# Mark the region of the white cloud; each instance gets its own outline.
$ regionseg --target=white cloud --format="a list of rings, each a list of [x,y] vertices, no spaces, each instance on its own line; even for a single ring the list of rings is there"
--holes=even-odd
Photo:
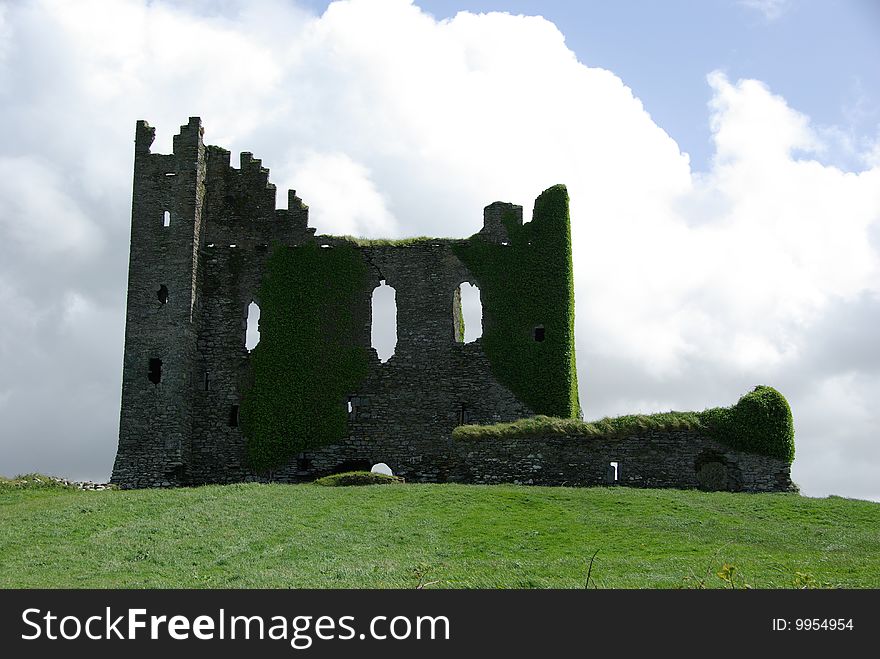
[[[326,232],[341,235],[374,236],[386,236],[397,232],[396,221],[386,206],[386,200],[377,190],[366,168],[343,153],[312,153],[300,164],[294,166],[289,178],[308,194],[310,210],[310,223],[321,227]]]
[[[30,254],[37,258],[62,256],[83,259],[95,254],[101,249],[103,238],[95,222],[88,218],[87,213],[65,190],[66,186],[60,175],[52,166],[27,157],[12,158],[0,156],[0,228],[8,243],[0,248],[0,253],[10,249]]]
[[[717,153],[708,172],[692,173],[686,156],[613,72],[579,64],[558,29],[543,18],[463,13],[439,23],[405,0],[335,2],[319,19],[279,1],[188,5],[128,0],[108,5],[45,2],[4,7],[0,27],[10,37],[0,68],[0,125],[3,131],[0,217],[15,242],[0,270],[25,309],[43,309],[30,334],[0,326],[0,344],[25,356],[34,341],[50,358],[18,359],[16,368],[43,375],[15,388],[19,410],[39,403],[54,360],[76,350],[101,368],[81,370],[103,392],[82,403],[101,418],[101,461],[114,452],[134,120],[143,117],[157,127],[156,151],[169,152],[172,135],[189,115],[202,115],[208,143],[251,152],[270,168],[282,200],[285,186],[297,188],[319,232],[467,236],[480,228],[482,205],[501,199],[527,206],[548,185],[565,182],[571,192],[577,297],[578,357],[587,415],[732,403],[754,383],[788,385],[799,421],[798,477],[809,493],[880,493],[844,478],[828,480],[816,457],[830,450],[841,460],[880,466],[878,451],[865,443],[865,428],[880,423],[880,413],[859,407],[868,417],[842,432],[831,449],[823,442],[818,419],[804,410],[824,396],[799,382],[837,382],[834,352],[819,361],[823,338],[816,330],[838,304],[856,305],[879,292],[880,168],[873,159],[862,172],[846,171],[823,160],[833,131],[821,130],[757,80],[732,81],[718,71],[707,76],[713,96],[709,112]],[[828,416],[853,412],[836,395],[827,397]],[[872,376],[865,373],[847,385],[854,396]],[[115,347],[104,362],[94,350],[103,343]],[[59,377],[73,388],[82,382],[63,372]],[[29,421],[21,432],[43,433]]]

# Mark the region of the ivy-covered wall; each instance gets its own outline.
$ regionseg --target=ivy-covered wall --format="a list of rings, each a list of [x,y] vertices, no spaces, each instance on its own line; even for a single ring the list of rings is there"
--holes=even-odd
[[[733,406],[712,408],[699,412],[668,412],[646,415],[628,415],[587,422],[579,420],[538,416],[518,420],[514,422],[485,425],[462,425],[453,430],[453,438],[460,441],[517,440],[538,437],[562,436],[576,438],[584,441],[611,440],[654,434],[673,433],[690,433],[695,436],[711,439],[735,450],[782,460],[788,465],[794,460],[794,428],[791,410],[785,397],[774,388],[762,385],[743,395]]]
[[[509,239],[506,244],[488,241],[478,233],[453,250],[474,275],[480,288],[484,315],[482,344],[495,376],[536,413],[549,416],[573,418],[580,416],[574,341],[574,293],[571,236],[568,193],[565,185],[556,185],[543,192],[535,201],[532,221],[520,225],[510,217],[505,223]]]
[[[241,405],[241,425],[245,437],[249,464],[256,471],[265,472],[281,465],[300,452],[341,440],[346,434],[348,415],[346,404],[347,395],[356,390],[368,371],[368,349],[355,340],[357,328],[353,313],[359,296],[368,286],[366,265],[355,247],[344,243],[325,249],[312,241],[295,247],[276,245],[269,258],[258,297],[261,308],[259,343],[251,353],[252,385],[244,394]]]

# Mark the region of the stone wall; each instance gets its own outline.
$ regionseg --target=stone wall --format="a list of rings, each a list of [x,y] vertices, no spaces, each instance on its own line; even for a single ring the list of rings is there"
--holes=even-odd
[[[483,286],[453,252],[461,240],[429,239],[403,244],[358,246],[369,276],[352,307],[357,345],[370,346],[372,292],[383,281],[396,290],[397,343],[394,355],[383,364],[371,347],[368,376],[338,404],[349,407],[347,435],[333,444],[296,456],[270,473],[256,474],[247,467],[244,437],[236,414],[251,381],[250,352],[245,348],[247,307],[256,302],[273,243],[293,247],[313,241],[330,250],[346,239],[319,235],[308,224],[308,210],[293,190],[288,192],[288,209],[275,209],[275,187],[268,182],[269,172],[249,153],[242,153],[238,170],[231,166],[227,150],[203,144],[201,121],[194,117],[179,131],[171,155],[150,153],[155,130],[139,121],[136,130],[131,242],[119,446],[111,482],[124,487],[149,487],[257,480],[296,482],[385,461],[398,474],[411,481],[591,485],[608,483],[609,463],[618,462],[619,484],[644,487],[698,487],[758,491],[790,489],[789,465],[773,459],[736,452],[689,432],[649,433],[617,440],[553,437],[455,442],[451,432],[458,424],[512,421],[534,413],[495,377],[480,340],[466,344],[458,334],[458,290],[463,281]],[[522,207],[495,201],[485,209],[480,239],[502,244],[509,239],[507,227],[522,223]],[[532,326],[521,329],[525,340],[531,340]]]
[[[397,343],[394,355],[384,364],[372,349],[368,377],[339,404],[351,406],[347,435],[337,443],[298,456],[269,474],[254,474],[246,465],[244,439],[235,414],[250,384],[250,355],[245,346],[247,310],[252,301],[260,305],[259,290],[273,243],[294,247],[311,240],[330,250],[345,239],[318,235],[308,225],[308,210],[293,190],[288,192],[288,209],[275,209],[275,187],[268,181],[269,173],[251,153],[241,153],[240,168],[231,167],[229,151],[202,143],[201,120],[193,117],[176,138],[172,155],[150,153],[154,130],[144,122],[138,122],[132,209],[132,232],[119,449],[111,481],[127,488],[271,479],[294,482],[384,460],[408,480],[446,481],[455,467],[451,430],[463,421],[477,423],[516,420],[532,412],[494,378],[480,340],[467,344],[459,341],[456,295],[461,282],[478,283],[452,251],[455,240],[427,240],[408,244],[357,247],[369,271],[368,282],[351,310],[360,333],[351,340],[370,346],[372,292],[383,280],[396,291]],[[502,211],[522,218],[522,207],[497,202],[486,209],[482,232],[488,240],[503,240],[507,233],[500,221]],[[151,381],[148,367],[152,359],[162,359],[161,381]],[[171,226],[163,226],[163,210],[171,209]],[[165,286],[167,301],[158,301],[159,286]]]
[[[661,488],[697,488],[715,490],[761,492],[790,491],[794,489],[790,476],[790,465],[783,460],[734,450],[692,431],[666,431],[652,430],[620,438],[594,438],[578,436],[524,436],[456,440],[459,469],[452,475],[457,482],[486,484],[501,483],[582,486],[617,484],[632,487]],[[617,464],[616,474],[612,462]]]

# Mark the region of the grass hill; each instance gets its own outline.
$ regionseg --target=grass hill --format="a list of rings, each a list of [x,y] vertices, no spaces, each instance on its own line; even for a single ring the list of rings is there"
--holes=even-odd
[[[880,504],[839,498],[812,499],[793,494],[744,494],[616,488],[589,488],[391,484],[360,487],[333,487],[247,484],[166,490],[88,492],[45,483],[0,481],[0,587],[294,587],[583,588],[594,552],[591,586],[620,588],[737,587],[880,587]]]

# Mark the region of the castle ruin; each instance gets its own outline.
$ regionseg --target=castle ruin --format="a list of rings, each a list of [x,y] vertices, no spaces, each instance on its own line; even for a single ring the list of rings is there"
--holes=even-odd
[[[276,209],[276,191],[259,159],[242,152],[239,169],[230,166],[230,152],[204,143],[201,121],[193,116],[173,139],[173,154],[151,153],[155,130],[142,120],[136,126],[131,238],[119,445],[111,481],[123,487],[153,487],[264,480],[295,482],[384,462],[409,481],[516,482],[587,484],[609,482],[608,461],[624,454],[628,463],[609,481],[644,486],[699,487],[700,460],[722,465],[731,489],[788,489],[788,464],[744,453],[687,432],[643,437],[640,441],[565,448],[557,439],[462,446],[451,438],[456,426],[512,421],[537,414],[579,418],[574,358],[573,285],[567,192],[559,185],[538,197],[532,221],[524,224],[521,206],[497,202],[485,208],[482,229],[469,239],[417,239],[409,241],[363,241],[317,234],[308,225],[308,207],[290,190],[287,209]],[[393,357],[382,363],[371,345],[371,299],[381,282],[395,289],[398,337]],[[460,286],[467,281],[480,287],[483,311],[483,338],[466,344],[461,323]],[[254,303],[260,307],[260,343],[251,351],[245,345],[248,309]]]

